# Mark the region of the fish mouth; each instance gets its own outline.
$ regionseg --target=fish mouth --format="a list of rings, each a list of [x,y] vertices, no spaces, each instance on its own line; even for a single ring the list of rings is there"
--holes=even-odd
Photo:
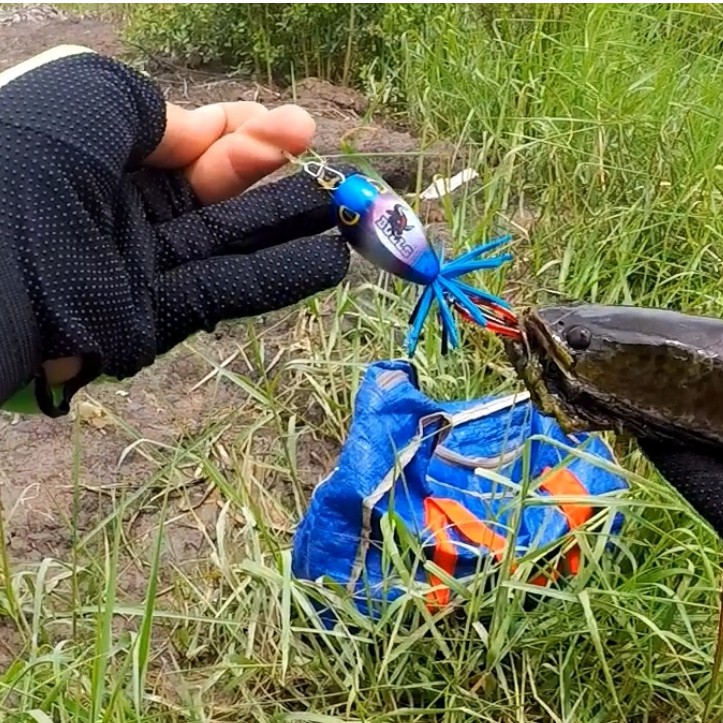
[[[522,332],[529,348],[539,361],[551,372],[555,372],[567,376],[573,370],[574,360],[571,354],[567,352],[561,340],[534,309],[524,315],[522,326]]]
[[[506,348],[508,357],[519,373],[529,367],[534,370],[542,373],[542,378],[551,382],[561,383],[569,379],[574,365],[574,359],[554,332],[535,309],[524,310],[519,319],[519,338],[507,341]],[[524,381],[527,374],[521,374]]]
[[[580,429],[581,421],[570,403],[574,397],[574,358],[566,349],[563,342],[536,309],[527,309],[519,315],[519,338],[505,340],[505,350],[509,360],[530,394],[531,400],[543,414],[555,417],[566,430]]]
[[[506,354],[530,395],[530,400],[543,415],[554,418],[564,432],[570,435],[610,429],[620,431],[620,425],[602,397],[581,385],[576,376],[575,359],[554,329],[560,319],[557,308],[529,309],[520,314],[520,338],[505,341]]]

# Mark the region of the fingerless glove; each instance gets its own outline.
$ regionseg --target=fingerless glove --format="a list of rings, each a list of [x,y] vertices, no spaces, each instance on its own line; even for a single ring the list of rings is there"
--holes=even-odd
[[[336,236],[319,235],[334,226],[328,194],[303,172],[213,206],[203,207],[181,173],[143,167],[143,161],[158,145],[165,131],[165,100],[151,80],[123,63],[83,49],[73,48],[0,76],[0,330],[0,401],[5,402],[18,388],[28,384],[42,411],[52,416],[66,413],[75,392],[100,374],[119,379],[130,377],[197,330],[211,331],[220,320],[256,315],[283,308],[338,284],[348,271],[349,247]],[[80,355],[83,371],[53,397],[39,366],[45,360]]]

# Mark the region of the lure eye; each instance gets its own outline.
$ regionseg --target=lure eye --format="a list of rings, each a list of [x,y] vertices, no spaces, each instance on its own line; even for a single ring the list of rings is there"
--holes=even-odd
[[[574,326],[565,332],[565,339],[568,345],[574,350],[579,351],[583,351],[589,347],[592,336],[590,330],[582,326]]]
[[[342,205],[339,209],[339,218],[342,223],[346,225],[351,226],[355,225],[359,222],[360,218],[360,214],[354,212]]]
[[[366,181],[367,180],[371,186],[375,188],[379,193],[386,193],[388,189],[380,183],[375,179],[367,177]]]

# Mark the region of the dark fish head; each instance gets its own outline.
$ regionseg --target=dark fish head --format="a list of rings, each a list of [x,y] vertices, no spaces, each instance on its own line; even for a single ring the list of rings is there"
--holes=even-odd
[[[540,410],[554,417],[568,432],[610,429],[648,435],[680,435],[684,429],[693,434],[723,438],[723,367],[723,320],[692,316],[669,310],[621,306],[569,304],[527,310],[520,315],[521,338],[506,343],[507,354]]]

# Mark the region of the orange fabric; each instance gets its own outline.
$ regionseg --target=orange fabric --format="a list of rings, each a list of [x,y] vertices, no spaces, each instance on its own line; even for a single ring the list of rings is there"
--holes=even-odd
[[[506,543],[505,538],[496,533],[455,500],[438,498],[425,498],[424,503],[426,525],[434,535],[436,542],[433,558],[434,563],[451,576],[454,575],[458,558],[456,550],[446,529],[451,525],[473,543],[487,547],[500,560],[503,556]],[[445,586],[430,592],[427,598],[427,605],[430,610],[447,605],[450,599],[450,590]],[[434,587],[442,586],[442,582],[437,576],[430,574],[430,584]]]
[[[539,486],[553,496],[588,496],[589,494],[587,490],[573,473],[568,469],[559,469],[550,475],[548,479]],[[586,522],[592,515],[592,506],[579,503],[565,503],[560,505],[560,509],[567,519],[570,530],[577,528]],[[542,474],[547,474],[550,468],[546,468]]]
[[[559,570],[553,569],[547,574],[542,572],[530,580],[531,584],[542,587],[545,587],[551,579],[555,582],[559,577]]]
[[[435,537],[436,541],[433,559],[434,563],[449,574],[453,575],[456,568],[457,558],[457,552],[447,532],[447,520],[444,514],[434,503],[433,498],[425,498],[424,502],[425,516],[425,523]],[[428,597],[428,607],[441,606],[448,604],[450,597],[450,590],[446,586],[438,589],[431,591]],[[430,575],[430,584],[435,587],[442,585],[442,581],[436,575]]]
[[[451,526],[473,543],[486,547],[501,562],[507,543],[506,539],[495,531],[455,500],[429,497],[424,500],[425,523],[435,537],[434,563],[452,577],[455,573],[458,555],[446,528]],[[553,496],[589,496],[588,492],[576,476],[568,469],[561,469],[549,475],[548,479],[539,486]],[[584,524],[593,514],[592,505],[577,502],[559,504],[571,531]],[[448,604],[450,599],[450,590],[445,586],[431,592],[426,601],[429,609],[437,609]],[[578,546],[574,546],[564,557],[569,573],[575,575],[579,572],[581,552]],[[550,579],[557,580],[560,574],[559,569],[552,569],[549,574],[542,572],[530,580],[531,584],[545,587]],[[442,580],[430,574],[430,584],[435,587],[442,586]],[[551,468],[545,468],[542,475],[547,475]],[[511,570],[516,568],[513,562]]]
[[[579,571],[580,565],[581,553],[580,548],[576,545],[569,550],[566,556],[566,561],[569,573],[573,575],[577,575]]]
[[[451,499],[431,498],[430,504],[436,506],[456,529],[470,541],[486,547],[496,556],[498,560],[502,559],[507,542],[505,538],[492,530],[492,529],[459,503]]]
[[[550,475],[549,479],[540,485],[542,489],[554,496],[589,496],[587,489],[569,469],[561,469]],[[593,511],[592,507],[583,503],[564,503],[559,505],[561,511],[565,516],[571,531],[582,525],[592,517]],[[576,545],[568,551],[565,557],[568,572],[573,575],[578,574],[580,566],[581,554],[580,548]],[[544,475],[549,471],[548,467],[543,471]]]

